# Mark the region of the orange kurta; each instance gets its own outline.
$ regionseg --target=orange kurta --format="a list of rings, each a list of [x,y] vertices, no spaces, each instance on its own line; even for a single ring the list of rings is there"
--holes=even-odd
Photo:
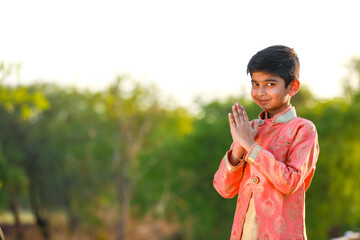
[[[266,119],[266,112],[262,112],[259,117],[263,120],[258,129],[254,144],[239,165],[235,167],[230,164],[228,160],[231,148],[225,155],[214,177],[213,185],[220,195],[226,198],[232,198],[238,194],[237,202],[231,235],[231,240],[240,240],[250,199],[253,193],[259,239],[279,240],[292,239],[307,239],[305,227],[305,192],[308,188],[314,173],[319,151],[317,132],[314,124],[310,121],[296,116],[296,110],[290,106],[270,119]]]

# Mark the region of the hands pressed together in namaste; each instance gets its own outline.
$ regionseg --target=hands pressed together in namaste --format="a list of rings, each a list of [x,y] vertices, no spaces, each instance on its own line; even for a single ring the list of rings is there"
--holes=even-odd
[[[257,133],[258,127],[259,126],[257,121],[254,121],[254,125],[253,128],[250,124],[248,116],[243,106],[241,106],[237,103],[232,106],[232,113],[228,114],[229,121],[231,134],[233,139],[233,147],[230,161],[233,165],[237,165],[243,156],[245,151],[249,151],[252,145],[256,143],[254,139]]]

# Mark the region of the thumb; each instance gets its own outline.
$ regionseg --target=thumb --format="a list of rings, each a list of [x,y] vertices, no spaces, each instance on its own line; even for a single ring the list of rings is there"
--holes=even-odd
[[[257,132],[258,130],[259,124],[259,120],[255,120],[257,121],[254,121],[253,129]]]

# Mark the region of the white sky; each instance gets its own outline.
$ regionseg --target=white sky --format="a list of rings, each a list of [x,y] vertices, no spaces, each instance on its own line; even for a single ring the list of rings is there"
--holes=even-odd
[[[22,64],[21,83],[28,83],[38,79],[96,89],[103,88],[113,81],[116,75],[127,73],[146,83],[153,82],[159,86],[163,94],[168,96],[172,95],[177,102],[183,105],[191,104],[198,95],[205,99],[239,94],[244,91],[244,86],[250,87],[249,78],[246,74],[246,65],[251,56],[263,48],[276,44],[283,44],[294,48],[298,53],[301,64],[300,81],[311,86],[312,91],[320,97],[331,97],[340,95],[340,86],[339,81],[345,72],[344,64],[353,56],[360,56],[360,44],[359,17],[360,1],[328,1],[255,0],[241,1],[181,0],[177,1],[167,0],[90,1],[70,0],[55,1],[1,0],[0,5],[0,61]]]

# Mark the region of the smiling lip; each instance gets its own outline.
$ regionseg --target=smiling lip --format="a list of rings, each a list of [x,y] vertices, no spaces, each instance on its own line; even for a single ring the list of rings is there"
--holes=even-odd
[[[265,104],[270,100],[258,100],[260,104]]]

